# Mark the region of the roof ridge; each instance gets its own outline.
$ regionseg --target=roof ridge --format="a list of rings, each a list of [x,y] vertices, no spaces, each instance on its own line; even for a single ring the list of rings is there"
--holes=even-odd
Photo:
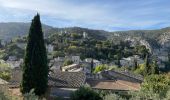
[[[139,78],[128,75],[124,73],[119,72],[121,71],[111,70],[113,71],[120,74],[133,78],[141,81],[142,79],[141,80],[142,77]],[[123,71],[122,70],[122,72],[123,72]],[[133,74],[133,73],[132,72],[132,74]]]

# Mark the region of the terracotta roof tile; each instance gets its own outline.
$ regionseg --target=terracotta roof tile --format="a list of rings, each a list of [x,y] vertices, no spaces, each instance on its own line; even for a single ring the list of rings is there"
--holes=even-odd
[[[59,72],[51,73],[49,77],[49,83],[48,81],[49,86],[61,87],[76,88],[81,86],[84,85],[86,77],[84,73],[82,72],[61,72],[57,71]]]
[[[114,81],[110,80],[87,80],[87,82],[92,88],[97,89],[112,90],[120,90],[125,91],[132,90],[137,91],[135,90],[140,90],[140,84],[139,83],[135,83],[126,81],[118,80]]]

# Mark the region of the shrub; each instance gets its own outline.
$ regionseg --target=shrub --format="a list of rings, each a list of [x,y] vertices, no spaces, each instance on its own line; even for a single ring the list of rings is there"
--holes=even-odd
[[[65,60],[63,64],[63,66],[65,66],[73,64],[73,61],[69,60]]]
[[[142,89],[146,91],[154,91],[156,93],[161,93],[166,94],[162,92],[166,92],[170,85],[170,79],[165,75],[150,75],[146,77],[145,77],[144,81],[142,85]]]
[[[134,92],[129,92],[129,93],[131,96],[130,100],[160,100],[159,94],[155,93],[152,91],[142,91],[136,92],[132,91]]]
[[[40,97],[36,95],[35,96],[34,89],[30,89],[32,90],[28,93],[24,94],[24,100],[47,100],[44,98]]]
[[[97,72],[103,71],[109,69],[109,67],[107,65],[103,64],[102,65],[96,66],[95,71],[94,69],[94,73],[99,73]]]
[[[1,72],[0,74],[0,78],[2,78],[4,80],[10,80],[11,76],[12,75],[8,72]]]
[[[82,86],[84,87],[80,87],[78,90],[71,94],[71,100],[102,100],[102,99],[98,93],[93,90],[89,87]]]
[[[110,94],[106,95],[104,98],[103,96],[103,100],[126,100],[122,98],[118,95],[114,94]]]

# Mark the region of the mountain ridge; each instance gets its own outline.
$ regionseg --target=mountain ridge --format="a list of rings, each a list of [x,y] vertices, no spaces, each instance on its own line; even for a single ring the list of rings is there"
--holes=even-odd
[[[170,42],[169,38],[165,38],[168,37],[170,37],[170,27],[160,28],[162,29],[148,30],[137,30],[119,31],[110,32],[103,30],[99,30],[86,28],[78,27],[69,27],[61,28],[53,27],[48,25],[42,24],[42,28],[44,33],[45,33],[45,36],[48,36],[52,34],[60,33],[66,31],[64,32],[70,33],[83,34],[83,32],[89,33],[87,34],[93,38],[101,40],[110,39],[115,40],[113,39],[120,40],[124,40],[128,38],[133,38],[137,37],[145,40],[150,41],[154,44],[164,44],[164,42],[168,43]],[[28,33],[30,25],[30,23],[18,22],[10,22],[4,23],[0,23],[0,39],[5,40],[10,40],[15,37],[20,36],[26,36]]]

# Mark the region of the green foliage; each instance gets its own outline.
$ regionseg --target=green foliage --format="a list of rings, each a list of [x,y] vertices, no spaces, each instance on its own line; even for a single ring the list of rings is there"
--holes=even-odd
[[[136,53],[140,55],[141,55],[142,58],[144,58],[149,54],[149,50],[143,45],[138,45],[140,46],[136,46],[135,49]]]
[[[71,36],[72,38],[77,39],[81,39],[82,37],[82,35],[74,33],[72,33]]]
[[[109,94],[105,96],[104,95],[103,100],[127,100],[125,99],[124,99],[118,95],[114,94]]]
[[[109,65],[108,67],[106,64],[102,64],[100,65],[95,67],[94,73],[99,73],[97,72],[103,71],[109,69]]]
[[[24,50],[18,47],[16,43],[9,43],[11,44],[7,45],[8,46],[3,49],[5,50],[0,50],[0,58],[6,60],[7,60],[9,56],[13,56],[14,55],[18,58],[22,58],[24,55]]]
[[[16,43],[25,43],[27,41],[26,37],[22,37],[18,36],[19,37],[15,37],[12,41]]]
[[[164,93],[164,96],[158,93],[152,92],[154,91],[150,91],[146,90],[148,91],[140,90],[142,91],[130,91],[127,93],[128,94],[123,96],[122,94],[118,94],[110,93],[104,96],[103,95],[103,100],[169,100],[170,98],[170,94],[169,96],[170,90],[168,90],[168,91]]]
[[[134,72],[142,75],[145,76],[153,74],[159,74],[159,67],[156,60],[154,58],[153,61],[149,61],[148,58],[149,60],[148,55],[145,59],[145,62],[142,64],[137,65],[136,63],[137,67],[133,67],[136,69],[132,69]]]
[[[144,76],[152,74],[151,73],[151,69],[150,71],[151,67],[149,64],[149,61],[148,54],[145,59],[145,64],[143,74]]]
[[[169,89],[166,94],[166,99],[169,100],[170,100],[170,89]]]
[[[129,95],[131,95],[131,96],[130,100],[169,100],[170,99],[170,95],[169,92],[170,94],[170,89],[166,89],[168,90],[165,92],[162,93],[164,94],[155,93],[155,92],[150,90],[149,92],[148,90],[146,91],[142,90],[137,92],[135,91],[136,92],[132,91],[131,92],[130,90]]]
[[[138,64],[136,59],[134,59],[134,66],[132,68],[133,72],[134,71],[138,68]]]
[[[63,64],[63,66],[65,66],[73,64],[73,61],[69,60],[65,60]]]
[[[91,73],[93,73],[94,67],[94,63],[92,58],[90,66],[91,70]]]
[[[85,87],[80,87],[78,90],[71,94],[71,100],[102,100],[102,99],[98,93],[93,90],[89,87],[87,87],[83,86]]]
[[[146,91],[152,91],[156,93],[161,93],[167,91],[168,87],[169,89],[170,83],[170,78],[166,75],[148,75],[150,76],[146,76],[143,83],[142,84],[142,89]]]
[[[55,51],[53,52],[52,53],[53,57],[64,57],[65,56],[64,52],[60,51]]]
[[[136,53],[134,49],[134,47],[130,47],[130,44],[127,42],[123,42],[123,41],[117,44],[114,44],[113,41],[107,40],[101,40],[103,41],[94,38],[88,39],[83,39],[73,38],[75,34],[76,35],[82,35],[82,33],[71,32],[69,32],[73,34],[69,35],[71,34],[62,34],[56,33],[56,34],[49,37],[50,42],[54,44],[55,44],[55,51],[59,52],[65,52],[63,53],[73,55],[77,54],[80,55],[81,58],[89,58],[93,57],[95,59],[102,59],[110,61],[117,60],[117,63],[120,67],[120,63],[119,60],[123,57],[127,57],[131,56]]]
[[[8,79],[9,81],[11,77],[11,73],[9,72],[1,72],[0,74],[0,78],[1,78],[8,81]]]
[[[70,41],[70,44],[73,46],[79,46],[79,41]]]
[[[78,47],[76,46],[69,46],[68,48],[68,52],[74,54],[76,51],[77,53]]]
[[[21,92],[24,94],[30,92],[31,88],[32,89],[36,90],[34,91],[36,95],[40,96],[44,94],[45,94],[47,88],[48,78],[48,74],[49,70],[47,62],[47,56],[45,44],[44,42],[42,29],[40,20],[40,16],[37,14],[32,21],[30,28],[28,37],[28,41],[25,54],[23,69],[23,74],[22,79],[23,77],[21,84]]]
[[[145,64],[139,64],[138,67],[134,72],[134,73],[143,75],[144,70],[145,66]]]
[[[151,70],[151,74],[159,74],[159,68],[156,60],[154,59],[151,66],[152,67]]]
[[[131,95],[131,96],[130,100],[162,100],[164,99],[160,97],[159,94],[155,93],[152,91],[138,91],[136,92],[132,91],[128,93]]]
[[[35,89],[31,89],[31,91],[30,92],[23,95],[24,96],[24,100],[40,100],[38,96],[35,95],[34,90]],[[44,98],[44,100],[45,100],[45,99]]]
[[[0,67],[0,78],[1,78],[7,81],[10,80],[11,76],[11,70],[10,66],[2,61],[1,60]]]

